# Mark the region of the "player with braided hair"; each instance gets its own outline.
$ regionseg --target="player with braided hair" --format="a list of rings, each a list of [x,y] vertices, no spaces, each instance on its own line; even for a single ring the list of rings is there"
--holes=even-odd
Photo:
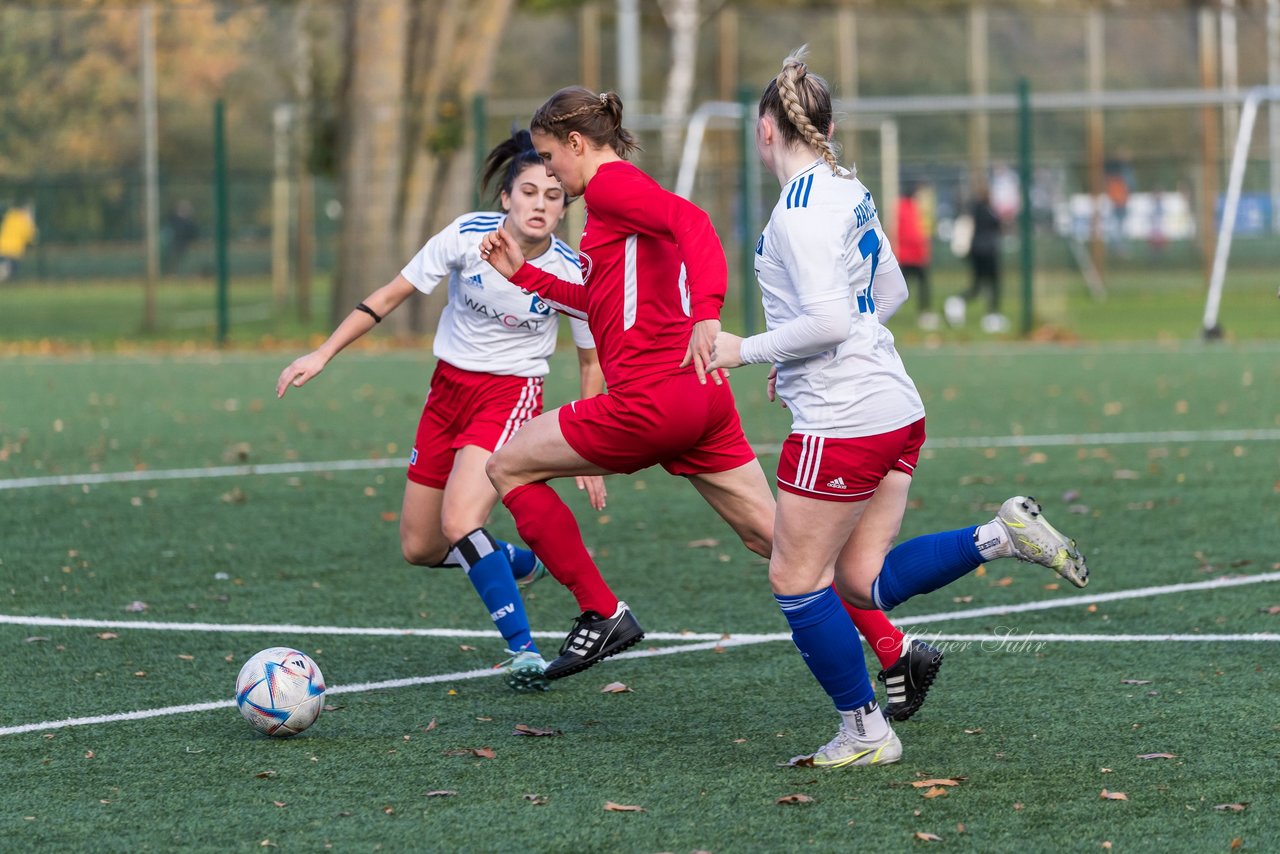
[[[783,189],[757,247],[755,269],[762,292],[768,331],[745,339],[723,332],[718,335],[709,369],[770,362],[769,397],[780,397],[793,416],[793,429],[780,454],[777,479],[779,491],[769,574],[774,594],[806,663],[842,716],[838,736],[815,753],[792,761],[824,767],[888,764],[901,758],[901,744],[874,700],[856,630],[840,601],[888,610],[915,595],[936,590],[994,558],[1013,557],[1049,567],[1080,588],[1087,583],[1088,569],[1075,544],[1048,524],[1034,499],[1018,496],[1004,501],[995,518],[985,524],[917,537],[890,548],[900,529],[912,476],[925,437],[923,404],[882,322],[907,300],[906,283],[882,230],[872,195],[851,171],[840,167],[830,139],[833,128],[830,92],[824,79],[807,71],[803,48],[789,57],[761,97],[755,135],[759,156]],[[896,687],[933,675],[906,662],[880,671],[892,699]]]
[[[489,153],[481,183],[487,187],[498,178],[495,196],[502,211],[464,213],[429,240],[395,279],[367,296],[318,349],[295,360],[280,375],[276,387],[278,397],[316,377],[336,354],[362,336],[416,292],[431,293],[441,280],[448,279],[448,302],[439,319],[433,349],[437,360],[411,454],[400,520],[401,549],[406,562],[425,567],[462,566],[508,646],[507,683],[517,691],[546,690],[545,663],[534,641],[518,589],[547,574],[534,552],[495,539],[484,527],[498,497],[484,472],[485,461],[542,410],[543,379],[557,339],[558,315],[546,303],[502,278],[482,259],[478,247],[482,237],[497,228],[531,258],[531,266],[579,281],[577,254],[554,234],[567,205],[565,188],[548,176],[526,130],[516,130]],[[604,388],[595,346],[584,321],[569,320],[578,350],[582,397],[590,397]],[[579,478],[596,510],[604,506],[605,492],[602,478]]]
[[[637,145],[622,123],[618,96],[575,87],[560,91],[541,108],[532,121],[534,142],[570,193],[585,192],[588,215],[581,248],[585,288],[571,287],[517,266],[521,258],[507,251],[500,234],[482,247],[498,269],[566,311],[582,306],[601,349],[601,363],[611,393],[538,418],[490,461],[490,472],[522,535],[546,561],[553,575],[573,592],[583,612],[548,674],[549,679],[577,672],[639,640],[642,634],[629,609],[612,593],[584,549],[573,517],[544,481],[557,476],[601,471],[626,472],[657,464],[686,477],[755,552],[767,556],[771,551],[774,502],[757,460],[744,439],[729,391],[715,371],[711,388],[696,388],[692,379],[705,380],[708,333],[719,327],[718,314],[726,284],[723,254],[705,212],[663,190],[624,159]],[[879,610],[845,607],[887,667],[897,666],[915,677],[890,684],[888,711],[904,721],[920,707],[940,660],[940,653],[919,641],[908,642]]]

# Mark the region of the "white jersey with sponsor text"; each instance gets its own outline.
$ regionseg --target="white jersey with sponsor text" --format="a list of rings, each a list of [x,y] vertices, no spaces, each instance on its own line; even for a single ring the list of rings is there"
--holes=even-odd
[[[438,322],[433,349],[436,358],[467,371],[540,378],[549,372],[548,359],[555,349],[559,314],[534,294],[525,292],[508,281],[480,256],[478,247],[483,236],[504,224],[506,214],[478,212],[461,215],[429,240],[402,271],[402,275],[419,290],[428,294],[447,276],[449,298]],[[577,253],[553,235],[551,245],[540,257],[528,259],[529,263],[566,281],[581,283],[581,274]],[[589,349],[595,346],[585,321],[569,318],[576,346]]]
[[[874,435],[904,427],[924,416],[923,403],[895,348],[892,334],[880,322],[875,311],[874,292],[876,273],[897,268],[897,261],[882,229],[870,191],[852,175],[837,176],[819,159],[787,182],[756,247],[755,268],[769,330],[800,316],[803,306],[842,298],[848,301],[851,320],[850,336],[836,347],[810,357],[778,364],[777,393],[792,412],[794,432],[840,438]]]

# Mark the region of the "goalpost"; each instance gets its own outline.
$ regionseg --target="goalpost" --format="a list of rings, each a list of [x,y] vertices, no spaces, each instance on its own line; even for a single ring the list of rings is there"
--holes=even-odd
[[[1214,89],[1187,89],[1029,93],[1029,104],[1032,114],[1044,111],[1137,110],[1241,105],[1242,109],[1230,171],[1229,186],[1218,232],[1203,321],[1205,338],[1220,335],[1217,319],[1250,141],[1259,106],[1264,102],[1280,102],[1280,87],[1262,86],[1243,92]],[[882,176],[881,204],[889,211],[896,200],[891,190],[897,183],[896,119],[909,115],[1018,112],[1021,105],[1015,93],[979,95],[939,95],[868,97],[838,101],[832,106],[856,121],[878,124],[883,136],[880,144],[887,148],[881,167],[893,166],[893,176]],[[755,101],[748,99],[743,102],[712,101],[704,103],[690,115],[675,191],[686,198],[692,195],[705,133],[710,123],[741,127]],[[750,148],[751,135],[744,130],[742,148],[745,161],[755,160]],[[759,221],[759,210],[740,211],[742,223]],[[1090,281],[1090,269],[1081,271],[1096,298],[1102,292],[1096,281]],[[1214,204],[1214,199],[1202,199],[1201,204]],[[1280,217],[1280,210],[1273,210],[1272,217]],[[1024,253],[1030,251],[1024,240]]]
[[[1203,337],[1211,340],[1221,338],[1223,333],[1218,323],[1218,315],[1241,193],[1244,174],[1248,158],[1248,151],[1259,106],[1264,101],[1280,101],[1280,87],[1257,87],[1248,91],[1244,100],[1229,173],[1229,181],[1215,247],[1215,251],[1202,325]],[[1280,211],[1272,210],[1272,218],[1280,216]]]

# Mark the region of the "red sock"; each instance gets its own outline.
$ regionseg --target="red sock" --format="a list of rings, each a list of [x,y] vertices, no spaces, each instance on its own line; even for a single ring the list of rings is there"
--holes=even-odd
[[[860,609],[841,599],[841,601],[859,632],[874,651],[883,668],[888,668],[899,660],[903,647],[904,634],[891,623],[882,611]]]
[[[608,586],[586,550],[576,519],[568,507],[548,484],[542,482],[518,486],[501,499],[512,515],[521,538],[546,565],[551,575],[571,592],[582,611],[595,611],[606,617],[614,615],[619,601]]]

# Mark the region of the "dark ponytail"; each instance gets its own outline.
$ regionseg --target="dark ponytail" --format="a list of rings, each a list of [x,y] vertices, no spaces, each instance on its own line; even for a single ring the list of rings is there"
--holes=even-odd
[[[516,178],[527,167],[533,165],[542,166],[542,160],[532,143],[530,132],[513,126],[511,135],[496,146],[487,155],[481,181],[482,190],[488,187],[491,181],[501,173],[502,178],[494,192],[494,198],[498,199],[504,192],[510,195],[513,191]]]

